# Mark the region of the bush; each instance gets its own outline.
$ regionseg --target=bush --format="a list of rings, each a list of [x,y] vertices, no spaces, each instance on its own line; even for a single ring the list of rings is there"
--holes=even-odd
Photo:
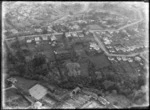
[[[107,91],[110,87],[113,88],[114,84],[114,82],[107,80],[103,82],[104,87]]]
[[[112,94],[116,95],[117,93],[117,91],[116,90],[112,90]]]
[[[106,96],[110,94],[109,91],[106,91],[105,93],[105,97]]]

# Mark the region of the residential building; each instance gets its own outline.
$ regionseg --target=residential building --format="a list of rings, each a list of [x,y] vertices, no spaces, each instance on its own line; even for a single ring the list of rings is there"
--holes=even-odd
[[[31,43],[32,41],[32,39],[27,39],[26,41],[27,43]]]
[[[92,100],[90,101],[81,107],[82,108],[93,108],[91,109],[96,108],[106,108],[104,107],[106,106],[102,105],[96,101],[94,100]]]
[[[46,36],[42,36],[43,41],[44,40],[48,40],[48,37]]]
[[[34,108],[36,109],[40,109],[42,107],[42,103],[38,101],[34,103]]]
[[[35,41],[38,42],[40,41],[40,37],[35,37]]]
[[[12,77],[8,79],[7,80],[13,83],[16,83],[17,81],[17,79]]]

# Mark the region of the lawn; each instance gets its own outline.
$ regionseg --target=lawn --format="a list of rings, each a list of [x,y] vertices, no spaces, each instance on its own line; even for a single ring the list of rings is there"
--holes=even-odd
[[[34,80],[30,80],[16,76],[14,78],[18,79],[17,80],[17,81],[14,85],[18,88],[22,89],[24,92],[28,92],[29,89],[37,83],[38,82]]]
[[[116,104],[114,105],[124,108],[128,107],[130,104],[130,102],[125,96],[121,95],[114,95],[110,94],[105,97],[110,103]]]
[[[6,98],[5,96],[5,98],[6,106],[15,107],[26,107],[30,106],[31,103],[27,100],[21,95],[19,93],[17,90],[18,89],[11,88],[13,89],[9,89],[5,91]]]
[[[102,54],[103,55],[94,56],[90,57],[91,62],[95,65],[96,69],[98,69],[106,67],[110,65],[110,63],[106,56]]]

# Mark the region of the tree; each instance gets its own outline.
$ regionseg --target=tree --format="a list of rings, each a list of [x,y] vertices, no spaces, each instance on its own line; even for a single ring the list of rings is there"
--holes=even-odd
[[[69,15],[73,15],[73,12],[71,11],[69,11]]]
[[[35,56],[35,57],[32,62],[33,62],[33,66],[36,67],[38,67],[46,63],[46,60],[44,56],[42,55],[37,55],[39,56]]]
[[[24,54],[22,50],[18,50],[16,53],[16,57],[17,56],[19,62],[24,63],[25,63],[25,58]]]
[[[112,90],[112,94],[116,95],[117,93],[117,91],[116,90]]]
[[[107,80],[103,82],[103,84],[106,90],[111,90],[114,86],[114,82]]]
[[[15,43],[14,41],[11,45],[11,48],[16,49],[16,50],[20,48],[20,46],[16,40]]]

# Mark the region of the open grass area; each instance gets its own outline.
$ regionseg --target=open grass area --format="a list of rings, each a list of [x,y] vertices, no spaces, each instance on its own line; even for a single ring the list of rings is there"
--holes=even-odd
[[[23,78],[17,76],[13,77],[17,79],[17,82],[15,84],[16,87],[21,89],[25,91],[26,92],[28,92],[29,89],[37,83],[37,81],[35,80],[31,80]]]
[[[126,96],[119,95],[115,95],[109,94],[109,95],[105,97],[110,103],[112,103],[117,106],[123,108],[127,108],[130,104],[130,100],[125,97]]]
[[[7,106],[12,107],[26,107],[30,106],[31,103],[27,100],[20,94],[19,93],[17,90],[18,89],[13,88],[11,89],[9,89],[5,91],[5,103],[7,108]]]
[[[110,63],[106,56],[103,54],[100,55],[91,57],[90,58],[91,62],[95,65],[96,69],[98,69],[106,67],[110,65]]]

